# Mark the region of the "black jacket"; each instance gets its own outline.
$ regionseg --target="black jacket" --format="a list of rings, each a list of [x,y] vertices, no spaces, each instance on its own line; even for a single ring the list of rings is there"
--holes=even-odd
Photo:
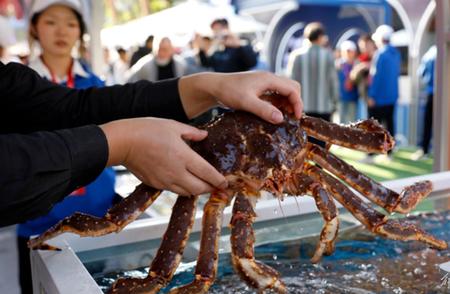
[[[253,67],[257,65],[258,55],[249,44],[235,48],[231,47],[226,47],[222,50],[215,51],[212,55],[208,57],[204,51],[200,51],[199,55],[202,66],[207,67],[212,67],[215,72],[222,72],[227,73],[244,71],[248,71]]]
[[[78,187],[85,185],[96,178],[105,167],[108,156],[108,148],[105,135],[97,125],[117,119],[148,116],[170,118],[185,122],[187,121],[179,96],[177,79],[154,83],[146,81],[120,86],[74,90],[56,85],[42,78],[32,70],[19,64],[11,63],[5,65],[0,62],[0,226],[5,226],[37,217],[48,212],[52,206]]]
[[[147,55],[153,52],[152,51],[152,50],[147,47],[139,47],[137,51],[133,53],[133,54],[130,60],[130,67],[131,67],[135,64],[136,64],[138,60]]]

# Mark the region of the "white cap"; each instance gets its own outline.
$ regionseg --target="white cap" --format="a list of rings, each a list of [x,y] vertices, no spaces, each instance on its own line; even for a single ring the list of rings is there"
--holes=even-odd
[[[34,16],[37,13],[39,13],[43,11],[49,7],[53,5],[57,5],[57,4],[65,6],[71,8],[83,16],[82,6],[79,0],[35,0],[31,8],[30,13],[30,18]]]
[[[385,25],[380,25],[372,36],[373,41],[374,40],[379,40],[390,41],[390,39],[392,35],[394,32],[393,28],[391,26],[387,25],[383,24]]]
[[[357,51],[357,49],[356,45],[353,41],[349,40],[345,40],[340,44],[339,48],[344,51]]]

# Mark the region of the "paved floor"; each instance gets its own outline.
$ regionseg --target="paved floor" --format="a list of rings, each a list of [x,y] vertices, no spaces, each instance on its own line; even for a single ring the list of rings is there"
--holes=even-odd
[[[15,226],[10,226],[12,227],[0,228],[0,293],[19,294],[20,292],[18,284],[17,252],[16,243]]]

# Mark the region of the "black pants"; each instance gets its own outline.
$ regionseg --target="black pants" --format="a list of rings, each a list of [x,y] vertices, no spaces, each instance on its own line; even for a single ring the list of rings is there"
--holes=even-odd
[[[368,116],[376,119],[385,126],[392,136],[394,136],[395,135],[394,130],[394,105],[387,105],[383,106],[378,106],[372,107],[368,109]]]
[[[22,293],[23,294],[33,294],[32,287],[32,278],[31,269],[30,254],[30,250],[27,245],[29,238],[17,236],[17,240],[19,260],[19,281]]]
[[[368,114],[369,118],[373,118],[378,120],[380,123],[384,125],[392,136],[395,137],[394,128],[394,109],[395,105],[387,105],[383,106],[376,106],[368,108]],[[391,154],[392,150],[390,150],[387,154]],[[371,153],[370,155],[375,155]]]
[[[433,94],[429,94],[427,98],[426,106],[425,111],[425,118],[423,134],[421,143],[420,144],[425,154],[429,153],[429,148],[431,141],[432,132],[433,110]]]
[[[331,113],[320,113],[310,112],[306,112],[306,115],[320,118],[329,122],[331,118]],[[312,137],[308,137],[308,141],[315,144],[320,146],[324,148],[326,144],[326,142],[322,141]]]

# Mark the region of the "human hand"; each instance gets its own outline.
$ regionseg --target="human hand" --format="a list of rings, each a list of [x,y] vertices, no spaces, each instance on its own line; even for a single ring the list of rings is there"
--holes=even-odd
[[[184,140],[198,141],[202,140],[207,136],[207,132],[172,120],[152,118],[138,118],[114,121],[101,126],[108,140],[109,154],[108,165],[123,165],[143,182],[155,188],[168,190],[183,195],[197,195],[213,191],[215,187],[221,189],[226,188],[226,179],[211,165],[189,147]]]
[[[300,84],[290,79],[272,74],[272,73],[260,71],[261,72],[246,72],[229,74],[217,73],[205,73],[182,77],[179,82],[179,90],[183,106],[188,117],[193,118],[210,108],[218,104],[235,109],[249,111],[266,120],[273,123],[280,123],[283,119],[281,111],[266,100],[260,98],[268,92],[274,92],[287,99],[296,118],[300,119],[303,109],[303,104],[300,95]]]
[[[224,45],[227,47],[233,48],[237,48],[240,47],[240,40],[236,35],[229,33],[224,38]]]
[[[374,99],[369,97],[367,100],[367,104],[369,108],[370,106],[370,108],[375,106],[376,103]]]

